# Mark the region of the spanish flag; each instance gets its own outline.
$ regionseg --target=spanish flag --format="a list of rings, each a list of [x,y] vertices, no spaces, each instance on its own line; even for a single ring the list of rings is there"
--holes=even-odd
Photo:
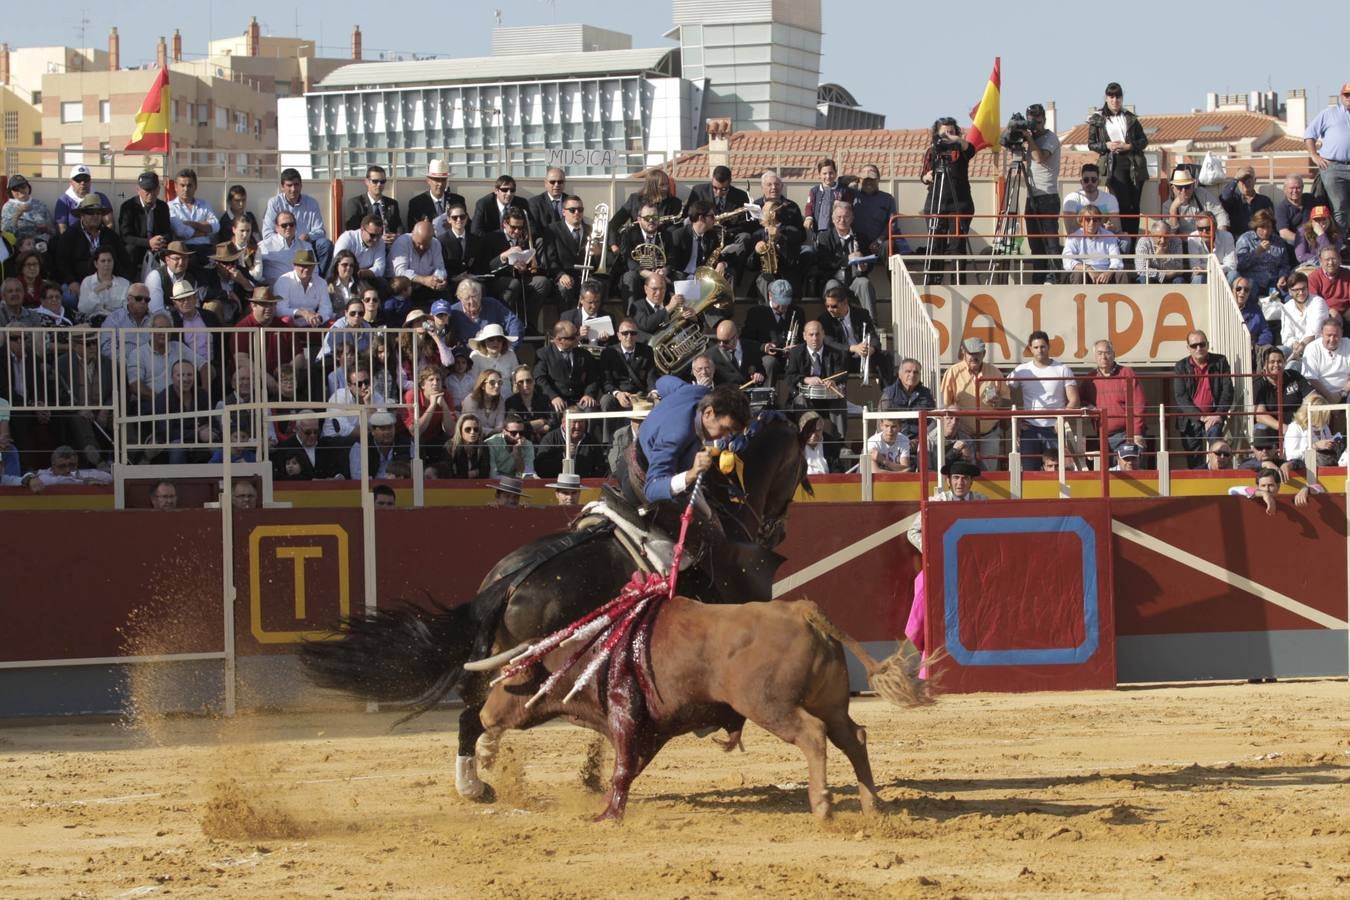
[[[161,68],[135,117],[135,128],[126,150],[139,150],[166,153],[170,152],[170,105],[169,76],[167,68]]]
[[[972,124],[966,133],[966,139],[976,151],[986,148],[997,148],[1000,133],[1001,57],[996,57],[991,74],[980,101],[971,113]]]

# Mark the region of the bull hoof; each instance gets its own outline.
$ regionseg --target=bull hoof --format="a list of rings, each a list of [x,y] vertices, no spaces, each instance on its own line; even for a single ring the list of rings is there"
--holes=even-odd
[[[607,809],[593,818],[593,822],[600,823],[608,821],[612,821],[616,823],[621,823],[623,816],[622,812]]]

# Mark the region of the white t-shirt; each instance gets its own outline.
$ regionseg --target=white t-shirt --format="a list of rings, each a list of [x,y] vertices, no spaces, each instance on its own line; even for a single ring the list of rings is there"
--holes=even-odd
[[[1009,377],[1009,381],[1016,381],[1022,390],[1023,408],[1030,410],[1050,409],[1059,410],[1067,407],[1067,386],[1076,384],[1072,370],[1066,365],[1051,360],[1050,364],[1043,368],[1038,368],[1032,360],[1017,366]],[[1052,418],[1029,418],[1024,421],[1036,427],[1052,427],[1056,421]]]
[[[1333,397],[1339,397],[1350,378],[1350,339],[1342,338],[1336,352],[1326,351],[1320,338],[1305,347],[1303,358],[1303,375],[1309,380],[1318,384],[1325,392]]]
[[[1110,217],[1119,215],[1119,202],[1112,194],[1104,190],[1099,190],[1096,199],[1089,199],[1083,191],[1074,191],[1067,196],[1062,205],[1062,210],[1065,215],[1076,217],[1081,208],[1086,205],[1095,205],[1104,216]]]
[[[897,432],[895,443],[885,444],[882,433],[876,432],[867,441],[866,451],[870,455],[873,450],[878,451],[878,459],[897,466],[903,460],[907,460],[910,454],[910,440],[903,432]]]

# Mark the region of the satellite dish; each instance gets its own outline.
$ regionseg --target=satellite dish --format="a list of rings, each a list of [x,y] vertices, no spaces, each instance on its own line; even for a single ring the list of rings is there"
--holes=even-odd
[[[224,77],[225,73],[222,67],[216,67],[215,72],[215,77]]]

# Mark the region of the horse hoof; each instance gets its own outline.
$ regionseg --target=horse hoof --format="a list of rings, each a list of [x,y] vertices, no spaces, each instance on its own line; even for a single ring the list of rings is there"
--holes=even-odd
[[[483,783],[480,790],[476,796],[463,798],[477,804],[488,804],[495,803],[497,799],[496,793],[493,787],[489,784]]]

